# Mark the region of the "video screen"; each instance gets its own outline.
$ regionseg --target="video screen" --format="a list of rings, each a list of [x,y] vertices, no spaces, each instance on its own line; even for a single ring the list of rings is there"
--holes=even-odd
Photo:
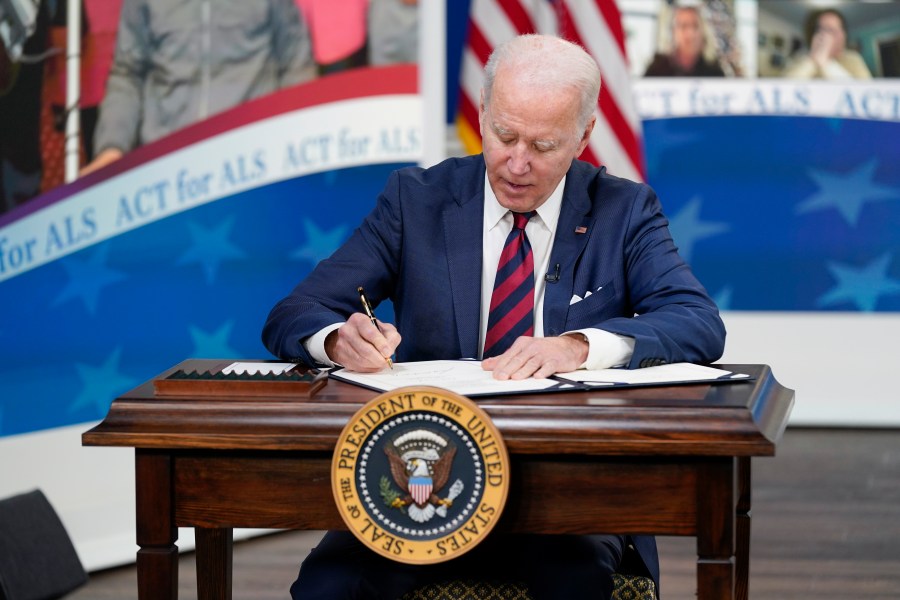
[[[637,77],[730,77],[842,81],[900,77],[900,1],[738,0],[623,0],[619,4],[623,15],[632,74]]]

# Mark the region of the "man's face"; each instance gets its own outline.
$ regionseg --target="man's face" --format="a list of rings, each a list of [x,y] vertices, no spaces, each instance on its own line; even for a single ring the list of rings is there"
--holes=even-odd
[[[703,41],[700,18],[698,12],[691,8],[676,9],[673,24],[673,39],[675,52],[682,57],[690,57],[694,59],[699,56],[702,51]]]
[[[480,108],[480,127],[483,140],[483,150],[489,182],[500,204],[513,212],[525,212],[536,209],[547,200],[571,165],[587,145],[594,122],[593,117],[584,131],[578,131],[579,95],[575,89],[536,93],[518,85],[509,69],[501,66],[495,77],[490,106],[485,106],[483,96]]]

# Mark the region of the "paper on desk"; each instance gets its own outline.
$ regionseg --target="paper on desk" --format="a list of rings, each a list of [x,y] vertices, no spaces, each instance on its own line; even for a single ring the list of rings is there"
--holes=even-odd
[[[295,363],[265,362],[234,362],[220,371],[224,374],[237,373],[242,373],[250,375],[257,374],[270,374],[279,375],[289,370],[297,364]]]
[[[687,363],[674,363],[638,369],[620,369],[582,370],[557,374],[556,378],[579,382],[592,386],[637,385],[654,385],[692,383],[697,382],[736,381],[749,378],[748,374],[736,373],[722,369]]]
[[[386,368],[376,373],[360,373],[344,369],[332,371],[330,377],[379,391],[387,391],[408,386],[432,386],[446,389],[464,396],[486,396],[554,390],[574,389],[578,386],[550,379],[498,380],[493,379],[492,373],[482,369],[480,361],[470,360],[439,360],[430,361],[395,363],[393,370]]]

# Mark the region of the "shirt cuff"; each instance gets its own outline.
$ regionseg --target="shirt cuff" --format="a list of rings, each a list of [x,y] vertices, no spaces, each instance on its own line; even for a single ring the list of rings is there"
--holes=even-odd
[[[566,332],[562,335],[581,334],[586,338],[589,346],[587,360],[578,368],[593,370],[625,366],[629,363],[633,354],[635,342],[634,338],[620,335],[594,328],[589,328]]]
[[[325,350],[325,340],[330,333],[341,327],[344,323],[341,322],[330,325],[322,329],[313,335],[301,341],[304,348],[307,352],[318,364],[328,367],[339,366],[334,362],[327,356]]]

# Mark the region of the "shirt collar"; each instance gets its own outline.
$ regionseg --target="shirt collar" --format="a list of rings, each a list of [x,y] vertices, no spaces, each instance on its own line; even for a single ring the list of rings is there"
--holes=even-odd
[[[555,231],[558,222],[567,175],[564,175],[555,189],[550,196],[537,210],[537,214],[540,218],[537,222],[541,223],[551,232]],[[484,182],[484,227],[486,232],[491,230],[499,224],[510,211],[501,205],[499,203],[491,187],[486,172]]]

